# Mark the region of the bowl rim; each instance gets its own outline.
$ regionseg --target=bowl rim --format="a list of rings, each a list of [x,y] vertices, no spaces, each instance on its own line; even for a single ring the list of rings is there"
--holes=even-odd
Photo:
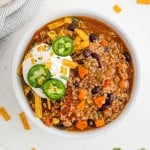
[[[78,9],[76,10],[65,10],[57,12],[55,14],[46,16],[40,23],[36,24],[32,23],[31,28],[27,30],[27,31],[23,37],[21,38],[19,43],[15,51],[14,58],[13,56],[12,71],[12,83],[15,95],[19,104],[29,119],[30,120],[44,131],[53,135],[69,139],[84,139],[101,135],[111,130],[113,125],[117,127],[122,120],[126,118],[130,111],[133,104],[134,103],[135,104],[137,98],[138,89],[140,82],[140,65],[138,57],[136,53],[136,50],[129,37],[126,32],[124,32],[122,28],[115,22],[110,18],[98,12],[89,10],[82,9]],[[43,124],[39,119],[34,116],[34,114],[26,100],[25,96],[24,96],[22,88],[20,83],[19,82],[19,78],[17,74],[17,69],[20,63],[23,56],[24,51],[33,34],[40,28],[47,23],[54,20],[58,18],[64,17],[65,16],[87,16],[99,20],[115,31],[121,38],[123,40],[125,44],[128,48],[132,57],[133,64],[134,68],[134,78],[132,90],[130,100],[126,105],[125,107],[119,116],[109,124],[101,128],[99,128],[87,131],[79,132],[73,132],[61,130],[57,129],[53,127],[48,127]]]

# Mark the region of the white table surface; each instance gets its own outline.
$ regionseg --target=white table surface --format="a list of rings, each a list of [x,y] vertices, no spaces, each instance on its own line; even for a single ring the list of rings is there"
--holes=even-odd
[[[150,96],[149,91],[150,79],[150,66],[149,68],[150,60],[150,5],[137,5],[135,0],[67,0],[44,0],[42,5],[39,11],[32,21],[18,29],[13,35],[11,39],[8,44],[8,48],[4,54],[4,55],[0,57],[0,106],[4,106],[8,111],[12,119],[8,122],[4,121],[2,117],[0,117],[0,144],[7,150],[29,150],[33,147],[37,148],[37,150],[61,150],[59,149],[68,150],[112,150],[113,147],[120,147],[124,150],[136,150],[142,147],[144,147],[148,150],[150,149]],[[40,129],[36,126],[30,121],[30,123],[32,130],[28,131],[24,130],[17,114],[22,111],[20,105],[18,104],[12,88],[11,77],[12,59],[15,52],[16,47],[22,36],[28,29],[33,22],[38,19],[40,21],[43,17],[45,15],[66,9],[83,9],[81,8],[91,10],[109,17],[120,25],[123,31],[127,33],[133,44],[135,46],[136,52],[140,60],[141,80],[139,87],[139,90],[136,101],[127,117],[115,128],[108,132],[104,134],[94,138],[86,140],[72,140],[64,139],[51,135]],[[116,14],[112,9],[112,7],[116,2],[121,6],[123,10],[120,14]]]

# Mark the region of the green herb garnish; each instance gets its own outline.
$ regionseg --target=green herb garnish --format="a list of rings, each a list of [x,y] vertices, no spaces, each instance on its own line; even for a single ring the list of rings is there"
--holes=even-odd
[[[61,79],[68,80],[69,78],[65,76],[60,76]]]
[[[74,16],[72,16],[72,22],[79,22],[80,20]]]
[[[121,150],[121,148],[113,148],[113,150]]]

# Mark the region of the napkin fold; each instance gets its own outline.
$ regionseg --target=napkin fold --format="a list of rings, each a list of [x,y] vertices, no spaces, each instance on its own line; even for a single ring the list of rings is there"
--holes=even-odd
[[[11,3],[5,4],[7,5],[2,5],[0,8],[0,56],[7,48],[7,41],[9,40],[10,36],[10,34],[16,30],[17,28],[26,23],[31,19],[38,10],[39,9],[41,0],[13,0],[9,2]]]

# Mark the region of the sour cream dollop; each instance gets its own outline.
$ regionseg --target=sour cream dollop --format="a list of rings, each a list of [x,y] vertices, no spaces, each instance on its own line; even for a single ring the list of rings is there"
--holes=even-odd
[[[37,64],[41,64],[45,65],[46,68],[48,68],[52,76],[52,78],[56,78],[60,80],[67,86],[67,80],[64,78],[69,78],[70,70],[70,68],[65,66],[63,66],[62,61],[63,61],[65,57],[65,59],[72,60],[70,56],[62,57],[57,55],[53,52],[52,47],[47,44],[43,43],[42,43],[33,47],[26,55],[22,65],[23,75],[24,80],[26,83],[26,84],[30,86],[30,85],[27,78],[29,70],[31,67]],[[45,94],[43,92],[41,88],[35,88],[31,86],[31,87],[37,95],[38,95],[43,98],[47,98]]]

